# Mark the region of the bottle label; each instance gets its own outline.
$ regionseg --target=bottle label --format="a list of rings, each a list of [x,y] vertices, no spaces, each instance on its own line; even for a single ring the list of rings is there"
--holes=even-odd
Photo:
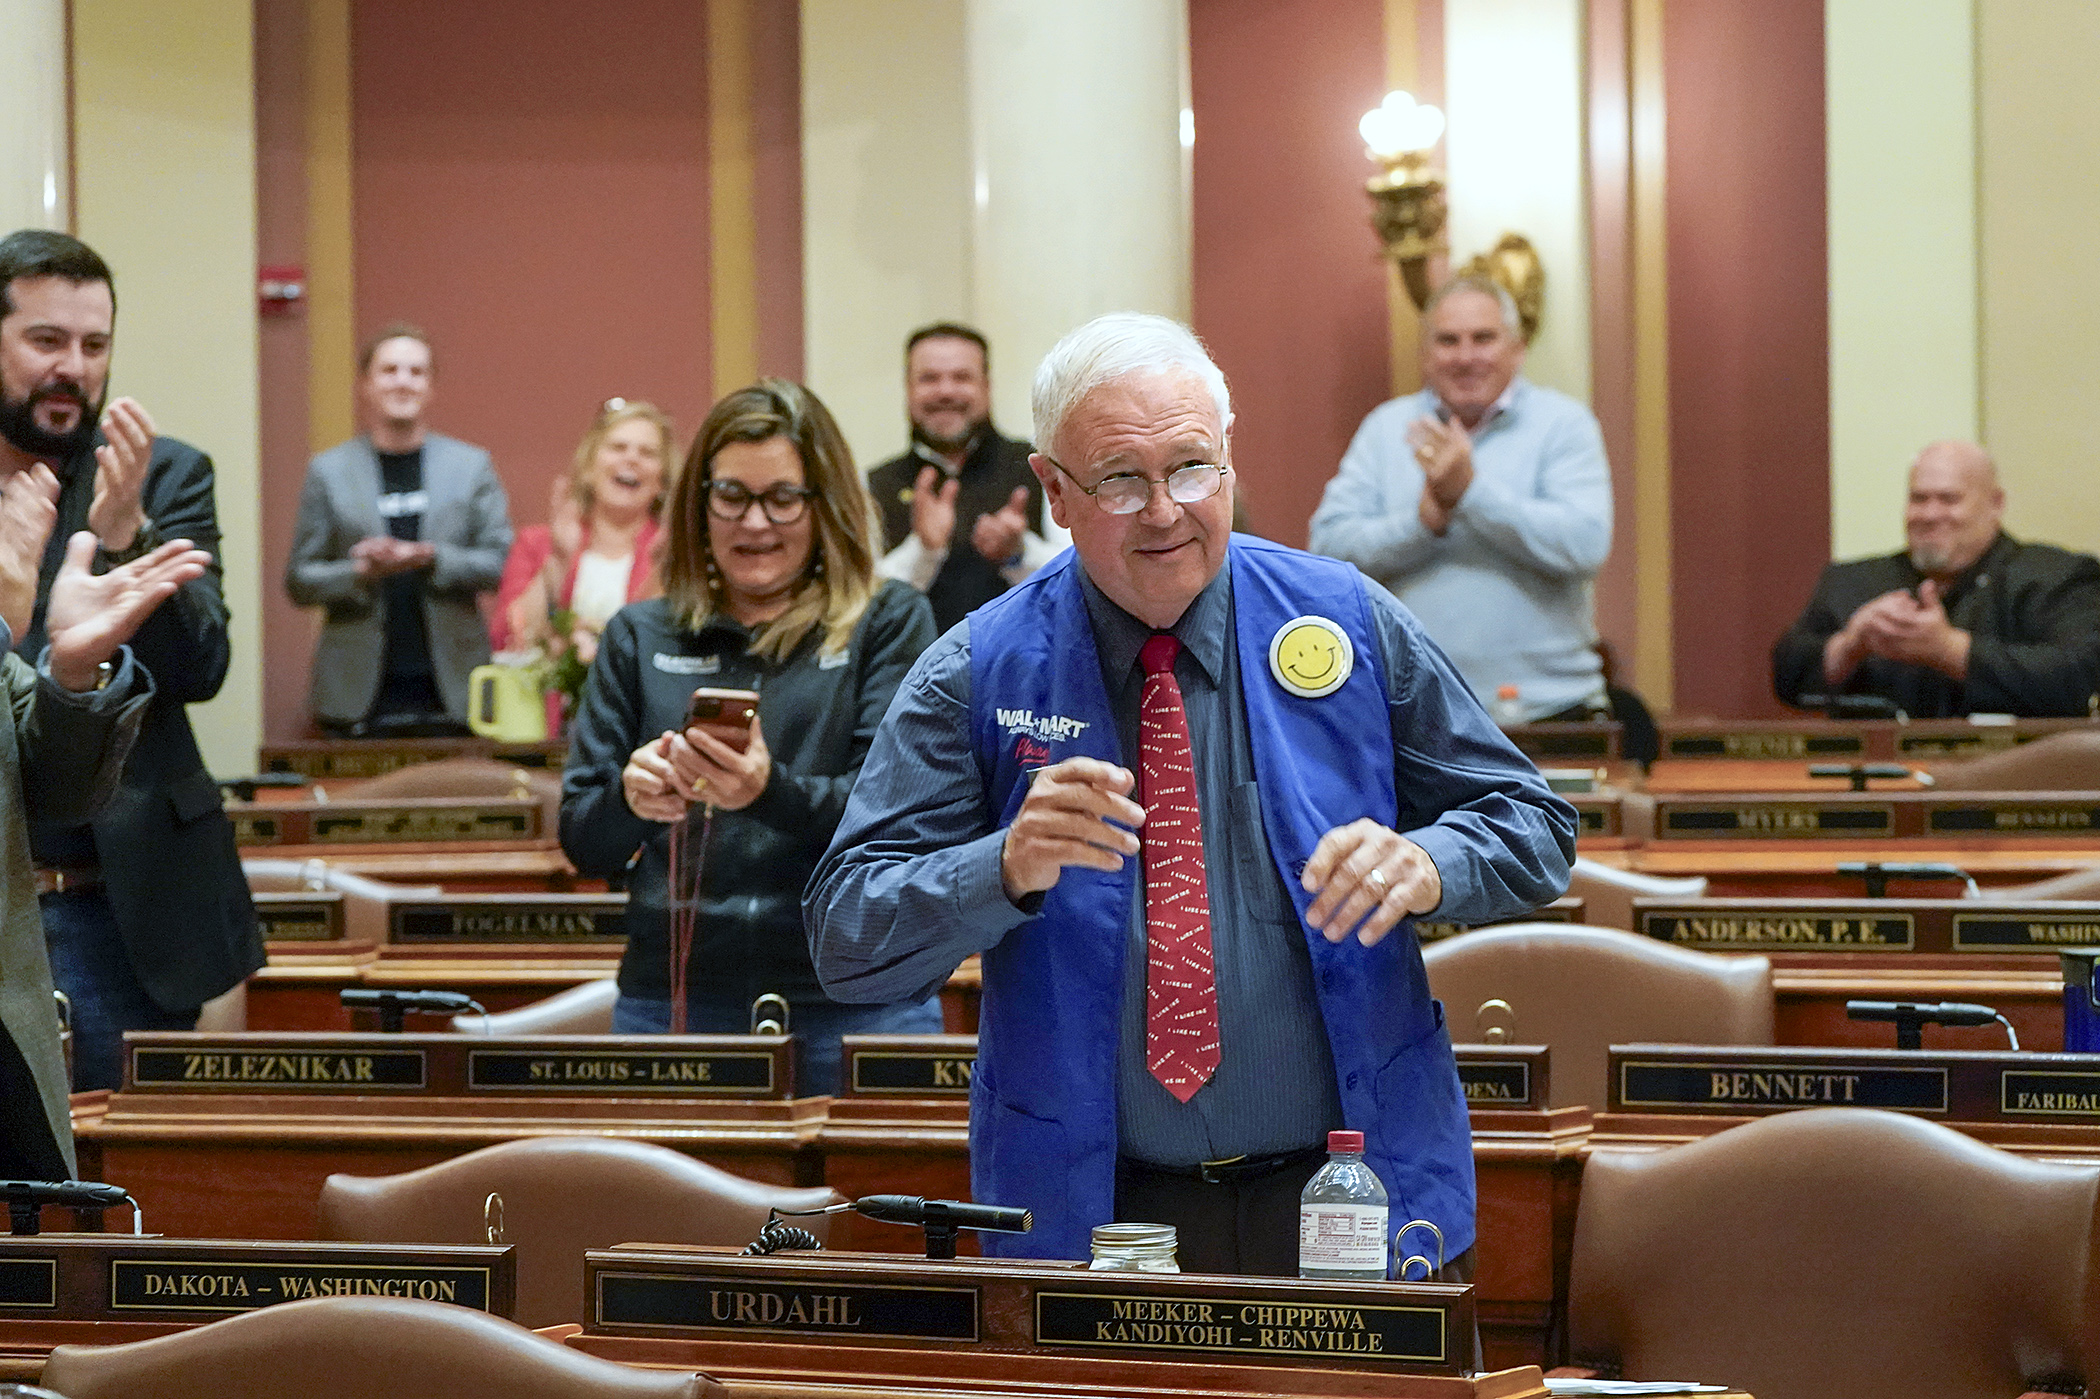
[[[1301,1209],[1299,1257],[1301,1269],[1378,1271],[1382,1277],[1387,1267],[1387,1206],[1331,1204],[1304,1204]]]

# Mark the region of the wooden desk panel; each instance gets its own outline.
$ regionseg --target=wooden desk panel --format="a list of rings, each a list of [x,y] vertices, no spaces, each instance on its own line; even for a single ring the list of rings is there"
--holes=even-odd
[[[1653,795],[1712,792],[1849,792],[1849,779],[1811,777],[1808,760],[1736,760],[1721,758],[1663,758],[1654,762],[1642,786]],[[1870,780],[1869,791],[1918,791],[1926,789],[1916,778]],[[1847,757],[1847,764],[1864,760]]]
[[[345,1032],[358,1028],[340,1002],[341,990],[361,986],[458,991],[473,997],[492,1013],[537,1002],[586,981],[610,978],[617,970],[616,958],[544,958],[527,961],[410,959],[388,960],[368,956],[354,959],[274,960],[248,979],[246,1028],[258,1031],[316,1031]],[[418,1016],[411,1025],[431,1029],[445,1028],[445,1017]]]
[[[472,736],[440,739],[308,739],[262,745],[258,754],[258,772],[292,772],[323,781],[379,776],[406,766],[451,757],[484,757],[525,767],[559,772],[566,760],[566,742],[558,741],[527,744],[507,744]]]
[[[436,884],[451,892],[548,892],[603,891],[604,881],[580,877],[552,839],[529,842],[457,842],[438,845],[369,846],[269,846],[243,849],[243,856],[295,860],[318,859],[335,868],[388,882],[415,885]]]

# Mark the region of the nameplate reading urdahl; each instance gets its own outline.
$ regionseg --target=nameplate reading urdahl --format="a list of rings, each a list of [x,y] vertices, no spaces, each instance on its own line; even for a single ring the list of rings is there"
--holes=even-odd
[[[56,1260],[48,1258],[0,1258],[0,1308],[32,1308],[47,1309],[56,1307]]]
[[[625,938],[624,909],[599,903],[510,905],[490,904],[457,905],[435,904],[396,904],[391,911],[390,940],[397,944],[617,942]]]
[[[851,1057],[852,1088],[857,1093],[926,1096],[968,1096],[974,1072],[975,1057],[936,1053],[854,1050]]]
[[[1036,1340],[1039,1345],[1284,1356],[1324,1355],[1398,1364],[1443,1364],[1446,1358],[1444,1310],[1425,1306],[1378,1306],[1341,1302],[1324,1305],[1249,1299],[1172,1299],[1157,1297],[1039,1291],[1036,1295]]]
[[[1529,1106],[1532,1094],[1528,1064],[1521,1062],[1473,1062],[1461,1061],[1457,1068],[1464,1096],[1470,1106],[1494,1107],[1500,1105]]]
[[[1887,836],[1894,832],[1892,806],[1819,805],[1806,803],[1726,804],[1665,807],[1661,833],[1681,837],[1775,839]]]
[[[139,1048],[132,1050],[132,1088],[261,1088],[357,1092],[422,1088],[426,1081],[425,1054],[420,1050],[355,1051],[279,1049],[227,1051]]]
[[[1931,833],[1967,834],[2092,835],[2100,831],[2100,808],[2084,803],[2022,802],[1995,802],[1985,805],[1935,808],[1928,813],[1928,828]]]
[[[597,1276],[597,1325],[688,1330],[783,1333],[801,1335],[977,1341],[979,1337],[979,1294],[976,1288],[899,1287],[837,1284],[818,1286],[659,1274],[600,1272]]]
[[[636,1093],[765,1095],[773,1091],[773,1056],[769,1053],[732,1052],[483,1050],[469,1052],[468,1083],[470,1090],[616,1094]]]
[[[1914,918],[1908,914],[1871,917],[1846,917],[1773,911],[1769,913],[1703,913],[1695,915],[1663,912],[1642,912],[1642,931],[1648,936],[1687,947],[1732,950],[1840,950],[1907,951],[1915,946]]]
[[[2100,1118],[2100,1072],[2045,1072],[2006,1070],[2001,1074],[2001,1111],[2008,1115]]]
[[[1979,916],[1956,913],[1953,919],[1952,943],[1956,950],[2046,949],[2100,944],[2100,919],[2047,918],[2032,915],[2006,916]]]
[[[111,1259],[111,1310],[245,1312],[284,1302],[320,1297],[379,1296],[448,1303],[487,1312],[492,1271],[485,1267],[278,1264]]]
[[[1811,1062],[1711,1063],[1625,1060],[1620,1062],[1619,1105],[1627,1109],[1695,1110],[1728,1114],[1827,1106],[1855,1106],[1938,1113],[1947,1110],[1947,1074],[1943,1068],[1872,1067],[1855,1064],[1817,1065]]]
[[[312,840],[315,844],[464,840],[508,840],[532,837],[536,823],[532,812],[516,807],[489,809],[466,807],[399,807],[312,815]]]
[[[1832,756],[1855,756],[1864,753],[1864,739],[1858,735],[1808,734],[1797,732],[1740,732],[1733,733],[1674,736],[1668,740],[1668,755],[1674,758],[1720,758],[1754,760],[1777,760]]]

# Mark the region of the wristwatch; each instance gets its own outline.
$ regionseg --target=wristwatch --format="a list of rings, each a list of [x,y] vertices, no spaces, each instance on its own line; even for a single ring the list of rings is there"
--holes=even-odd
[[[157,528],[149,516],[142,521],[130,544],[122,551],[112,551],[98,545],[95,557],[95,571],[99,573],[131,562],[153,551],[162,543]]]

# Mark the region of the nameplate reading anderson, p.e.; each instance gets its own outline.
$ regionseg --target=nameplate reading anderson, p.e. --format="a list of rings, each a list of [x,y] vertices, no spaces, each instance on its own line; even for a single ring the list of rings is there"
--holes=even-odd
[[[973,1341],[979,1340],[979,1294],[976,1288],[815,1283],[799,1284],[709,1277],[608,1271],[596,1274],[597,1325],[712,1331],[782,1333],[812,1337],[891,1338]]]
[[[704,1051],[637,1051],[493,1050],[473,1049],[468,1056],[468,1088],[479,1091],[544,1091],[568,1094],[620,1094],[641,1093],[687,1095],[714,1094],[730,1095],[769,1094],[774,1090],[774,1054],[762,1052]]]
[[[110,1260],[111,1310],[116,1311],[184,1311],[241,1312],[312,1297],[379,1296],[448,1303],[488,1311],[491,1273],[488,1267],[456,1266],[323,1265],[292,1263],[245,1263],[140,1258]]]
[[[426,1058],[423,1050],[305,1049],[272,1048],[249,1051],[230,1048],[172,1049],[136,1047],[131,1050],[131,1088],[144,1089],[238,1088],[352,1092],[422,1089],[426,1083]]]
[[[618,942],[625,938],[624,904],[601,900],[545,900],[395,903],[390,910],[390,941],[396,944],[559,943]]]
[[[1438,1366],[1446,1361],[1446,1312],[1438,1307],[1297,1302],[1273,1299],[1187,1298],[1044,1290],[1036,1293],[1036,1343],[1046,1346],[1277,1356],[1344,1356],[1356,1361]]]
[[[1816,1063],[1806,1059],[1712,1062],[1619,1058],[1617,1106],[1629,1110],[1654,1110],[1728,1114],[1757,1113],[1827,1106],[1869,1107],[1942,1114],[1948,1109],[1948,1075],[1943,1067],[1868,1066],[1855,1062]]]
[[[1706,950],[1785,951],[1841,950],[1846,951],[1909,951],[1916,945],[1915,919],[1909,914],[1844,916],[1803,911],[1729,909],[1725,911],[1643,910],[1640,915],[1642,933],[1663,941]]]

